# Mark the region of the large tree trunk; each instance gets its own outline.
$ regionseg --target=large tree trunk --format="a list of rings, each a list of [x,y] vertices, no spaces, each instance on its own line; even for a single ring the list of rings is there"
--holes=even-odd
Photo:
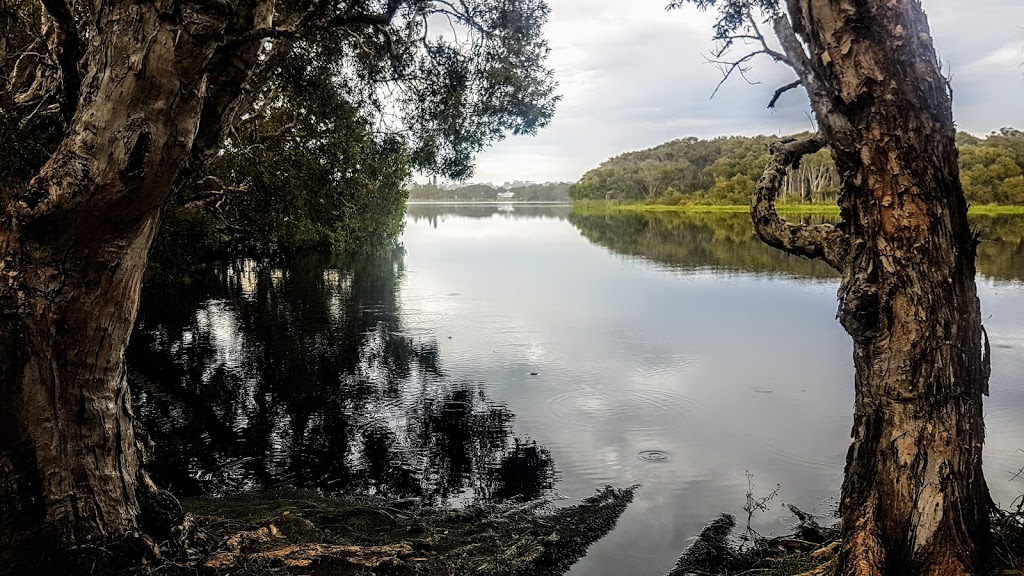
[[[789,0],[790,21],[781,17],[774,28],[809,94],[822,131],[820,141],[781,145],[761,184],[753,215],[758,232],[769,243],[792,252],[825,259],[842,273],[839,319],[854,340],[856,402],[853,432],[841,502],[843,546],[838,565],[840,575],[964,575],[982,572],[988,548],[990,501],[982,469],[983,424],[981,403],[987,391],[988,372],[975,279],[975,239],[967,221],[967,206],[960,183],[949,89],[936,58],[925,15],[918,0]],[[771,205],[783,168],[824,145],[830,146],[841,177],[841,226],[795,226],[782,222]],[[797,34],[811,51],[806,55]]]
[[[5,207],[0,225],[0,515],[8,541],[51,545],[58,549],[84,545],[149,544],[144,507],[152,487],[141,471],[142,452],[134,434],[123,354],[134,323],[148,250],[158,225],[161,209],[190,152],[199,125],[208,64],[227,21],[224,6],[213,3],[168,2],[98,2],[94,5],[96,28],[86,55],[86,71],[76,113],[63,143],[32,182]]]

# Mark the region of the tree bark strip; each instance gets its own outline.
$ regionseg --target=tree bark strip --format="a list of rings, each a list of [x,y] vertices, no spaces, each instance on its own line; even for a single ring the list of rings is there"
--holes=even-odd
[[[0,512],[5,530],[27,542],[63,547],[137,540],[144,541],[140,498],[153,488],[139,468],[143,455],[134,434],[129,391],[125,377],[124,352],[135,318],[148,250],[159,222],[160,211],[191,150],[199,122],[208,65],[224,29],[227,13],[220,5],[167,2],[152,3],[98,3],[94,6],[96,27],[85,55],[87,70],[77,111],[64,141],[31,184],[8,203],[0,221],[0,322],[3,331],[0,359],[0,422]],[[176,6],[178,19],[168,17]]]
[[[841,502],[843,545],[838,564],[841,576],[896,575],[966,575],[983,573],[989,544],[990,501],[982,469],[983,424],[982,402],[987,390],[987,358],[983,358],[981,316],[975,281],[975,237],[968,225],[967,208],[959,178],[950,92],[937,60],[923,8],[918,0],[787,0],[791,19],[778,18],[774,27],[810,94],[822,136],[831,148],[841,179],[842,230],[847,245],[841,268],[839,319],[854,341],[856,403],[853,432]],[[822,258],[825,245],[818,239],[812,248],[769,242],[791,252]],[[757,203],[753,214],[761,236],[778,237],[778,224],[759,217]],[[806,54],[797,34],[811,50]]]

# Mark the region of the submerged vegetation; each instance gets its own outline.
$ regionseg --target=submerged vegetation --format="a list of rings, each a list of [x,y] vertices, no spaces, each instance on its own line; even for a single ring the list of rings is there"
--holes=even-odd
[[[673,141],[649,149],[621,154],[588,171],[569,191],[573,201],[602,200],[626,204],[640,204],[661,206],[698,205],[748,205],[770,156],[768,147],[781,138],[770,136],[730,136],[704,140],[691,137]],[[967,200],[974,205],[1024,205],[1024,132],[1011,128],[1005,128],[984,138],[961,132],[957,135],[961,175]],[[779,197],[780,208],[788,204],[835,204],[839,191],[839,177],[827,149],[803,157],[799,168],[791,169]],[[796,134],[789,138],[803,138],[808,134]]]

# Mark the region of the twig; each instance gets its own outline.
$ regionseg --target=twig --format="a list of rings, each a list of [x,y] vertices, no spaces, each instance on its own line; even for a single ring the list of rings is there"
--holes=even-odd
[[[775,106],[780,97],[786,92],[796,88],[802,85],[802,81],[798,79],[776,90],[772,98],[768,104],[767,108],[771,109],[775,108]]]

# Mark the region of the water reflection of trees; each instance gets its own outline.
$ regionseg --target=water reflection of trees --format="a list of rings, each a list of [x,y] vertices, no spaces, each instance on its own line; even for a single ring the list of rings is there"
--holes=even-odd
[[[687,269],[712,269],[722,271],[762,274],[783,274],[807,278],[832,278],[837,274],[821,262],[806,260],[774,250],[760,242],[754,235],[748,215],[740,213],[621,213],[589,215],[572,212],[568,218],[589,241],[618,253],[642,257],[675,267]],[[978,255],[978,270],[980,274],[1000,280],[1024,280],[1024,216],[972,216],[972,224],[983,233]],[[823,216],[786,217],[790,219],[816,223],[835,219]]]
[[[514,438],[512,413],[505,406],[490,402],[479,388],[449,383],[440,365],[436,341],[403,334],[397,292],[402,272],[402,255],[397,254],[340,266],[316,257],[297,258],[278,266],[250,261],[214,266],[196,274],[189,285],[147,288],[129,353],[139,419],[154,441],[155,457],[149,468],[160,481],[182,494],[268,487],[285,484],[335,491],[379,493],[400,497],[447,498],[461,493],[483,498],[534,498],[553,486],[554,470],[547,449]]]
[[[980,240],[977,264],[979,273],[994,279],[1024,281],[1024,216],[1018,215],[971,217],[973,227],[980,232]]]
[[[690,269],[712,269],[722,271],[769,274],[784,273],[802,277],[827,278],[836,275],[828,266],[820,262],[801,259],[767,247],[754,238],[749,216],[731,213],[619,213],[595,215],[583,215],[573,212],[569,219],[589,241],[619,253],[642,257],[675,267]]]

